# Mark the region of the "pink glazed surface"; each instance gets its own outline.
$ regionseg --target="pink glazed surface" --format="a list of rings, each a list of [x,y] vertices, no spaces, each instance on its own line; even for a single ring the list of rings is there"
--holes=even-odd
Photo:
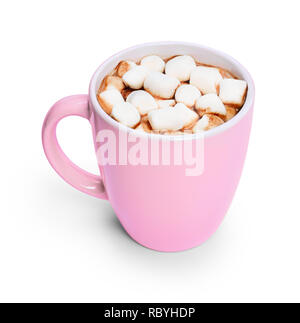
[[[251,126],[254,100],[254,85],[250,75],[244,67],[228,55],[212,49],[195,44],[180,42],[160,42],[134,46],[115,55],[102,64],[95,73],[91,81],[89,95],[81,95],[65,98],[54,105],[47,115],[43,127],[43,144],[46,155],[53,168],[71,185],[84,192],[99,198],[108,199],[111,205],[124,228],[133,239],[142,245],[155,250],[167,252],[181,251],[200,245],[215,232],[224,218],[234,196],[242,171],[246,155]],[[99,105],[96,96],[97,90],[103,78],[123,59],[137,60],[148,54],[157,54],[164,57],[182,54],[189,54],[199,61],[226,68],[242,79],[248,81],[248,94],[244,107],[233,119],[220,126],[205,133],[204,142],[204,170],[202,175],[189,177],[185,175],[186,166],[151,166],[131,165],[99,166],[101,177],[87,173],[76,166],[63,153],[56,139],[56,126],[62,118],[72,115],[77,115],[88,119],[92,127],[96,152],[99,147],[96,137],[98,132],[105,129],[113,131],[118,139],[119,131],[141,136],[147,136],[119,124],[106,115]],[[193,144],[200,144],[200,136],[192,135],[179,140],[193,140]],[[179,139],[175,136],[169,136],[172,154],[174,141]],[[161,141],[162,136],[155,135]]]

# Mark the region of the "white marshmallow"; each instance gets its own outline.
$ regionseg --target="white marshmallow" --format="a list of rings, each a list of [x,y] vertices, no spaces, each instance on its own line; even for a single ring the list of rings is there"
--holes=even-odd
[[[144,57],[141,61],[141,66],[143,66],[146,68],[150,71],[157,72],[164,72],[165,67],[165,63],[161,57],[155,55],[151,55],[151,56]]]
[[[137,90],[139,91],[134,91],[128,96],[126,101],[134,105],[138,110],[141,115],[144,115],[153,110],[158,108],[158,105],[155,99],[147,92],[143,90]]]
[[[104,80],[104,86],[105,90],[112,89],[117,89],[118,91],[122,91],[125,87],[124,82],[123,84],[122,78],[121,78],[117,76],[107,76]]]
[[[104,111],[108,114],[111,114],[112,109],[114,105],[124,103],[124,100],[120,92],[116,89],[109,89],[100,93],[98,97],[99,98],[99,102]]]
[[[193,133],[195,133],[205,131],[206,127],[207,128],[209,124],[209,119],[207,115],[204,115],[196,124],[193,128]]]
[[[219,97],[215,94],[214,93],[210,93],[203,96],[197,99],[196,104],[196,108],[199,114],[202,115],[208,113],[213,113],[221,115],[226,115],[226,109],[223,103]]]
[[[184,122],[181,117],[181,114],[176,112],[173,107],[166,107],[168,108],[164,108],[156,110],[151,111],[148,115],[148,118],[150,123],[153,130],[164,131],[171,130],[176,131],[184,127]]]
[[[169,99],[173,97],[175,92],[175,91],[180,84],[180,82],[175,78],[164,74],[159,72],[153,72],[146,76],[146,78],[144,84],[144,88],[153,95],[164,99]]]
[[[196,133],[206,131],[216,127],[224,123],[224,122],[222,119],[215,115],[208,114],[208,115],[205,114],[196,124],[193,128],[193,133]]]
[[[176,101],[172,99],[173,100],[157,100],[158,108],[164,108],[168,107],[175,106],[176,102]]]
[[[218,69],[216,68],[201,66],[199,66],[196,68],[191,72],[190,83],[191,84],[197,87],[202,93],[203,94],[213,93],[217,93],[217,87],[219,86],[220,82],[222,79],[222,77]]]
[[[247,82],[243,80],[229,79],[225,79],[220,82],[220,93],[219,95],[224,104],[233,105],[239,107],[241,107],[244,103],[245,96],[247,88]]]
[[[125,102],[118,104],[114,105],[112,111],[111,116],[121,123],[129,127],[133,127],[135,126],[139,123],[141,118],[139,113],[137,109],[131,104],[127,102]]]
[[[188,108],[188,107],[181,103],[177,103],[173,109],[175,111],[173,112],[180,115],[180,118],[183,122],[183,128],[187,128],[197,121],[199,118],[198,114],[194,111]]]
[[[123,75],[123,82],[129,87],[136,90],[142,88],[144,84],[145,79],[148,73],[147,69],[145,67],[141,66],[136,66],[131,69]]]
[[[179,103],[174,107],[169,107],[156,110],[152,111],[148,114],[148,118],[151,125],[154,130],[165,131],[176,131],[188,127],[198,120],[199,116],[192,110],[188,108],[183,104]]]
[[[118,65],[116,69],[117,71],[117,75],[122,78],[124,74],[130,70],[131,69],[137,66],[136,63],[135,63],[131,61],[121,61]]]
[[[201,97],[201,93],[200,92],[195,86],[187,84],[182,84],[177,90],[175,96],[175,98],[177,102],[185,104],[187,107],[191,107],[195,105],[196,100]]]
[[[177,78],[180,81],[189,81],[192,70],[196,67],[196,64],[194,60],[191,56],[185,55],[181,55],[183,56],[178,56],[170,60],[166,63],[165,69],[165,73],[170,76]]]

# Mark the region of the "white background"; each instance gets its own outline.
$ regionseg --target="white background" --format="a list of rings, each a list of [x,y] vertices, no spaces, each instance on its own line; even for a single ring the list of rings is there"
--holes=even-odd
[[[300,23],[298,1],[178,1],[172,0],[132,1],[28,1],[2,1],[0,5],[0,95],[1,99],[0,136],[1,140],[0,267],[0,301],[11,302],[15,301],[38,302],[52,301],[131,302],[271,302],[300,301],[300,262],[299,133],[300,129],[299,36]],[[51,168],[43,154],[40,135],[44,116],[53,103],[64,96],[87,92],[91,75],[101,62],[118,51],[136,44],[155,40],[181,40],[201,43],[224,51],[232,55],[248,68],[254,79],[257,92],[253,128],[247,160],[239,188],[226,218],[217,233],[205,244],[187,252],[166,254],[150,251],[136,244],[122,231],[108,202],[101,201],[77,191],[61,180]],[[84,168],[97,173],[97,168],[89,124],[85,120],[70,118],[59,125],[58,133],[61,144],[70,157]]]

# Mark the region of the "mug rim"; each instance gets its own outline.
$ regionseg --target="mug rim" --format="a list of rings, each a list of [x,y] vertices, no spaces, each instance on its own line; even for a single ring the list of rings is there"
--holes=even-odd
[[[103,62],[95,71],[90,82],[89,89],[89,97],[94,109],[98,115],[114,128],[116,128],[120,131],[124,131],[137,137],[145,137],[154,139],[154,138],[174,141],[177,140],[190,140],[215,136],[226,131],[238,123],[244,118],[254,105],[255,93],[255,86],[252,77],[246,68],[234,58],[226,53],[216,49],[196,43],[177,41],[160,41],[156,42],[151,42],[135,45],[118,52]],[[116,121],[103,110],[98,101],[95,89],[98,78],[104,67],[112,61],[116,56],[120,56],[127,53],[129,51],[136,50],[142,47],[160,46],[162,45],[177,46],[181,45],[186,46],[191,46],[203,50],[210,51],[218,56],[223,57],[237,67],[240,72],[244,75],[248,85],[247,97],[243,106],[241,109],[233,118],[221,125],[212,129],[194,134],[182,135],[166,135],[135,131],[135,129],[128,127]]]

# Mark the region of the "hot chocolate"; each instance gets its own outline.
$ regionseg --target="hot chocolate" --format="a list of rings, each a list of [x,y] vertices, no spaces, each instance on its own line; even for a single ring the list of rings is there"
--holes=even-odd
[[[209,130],[228,121],[236,115],[244,104],[247,93],[247,84],[244,80],[240,80],[230,72],[220,67],[210,66],[196,61],[193,57],[186,55],[181,55],[165,59],[155,55],[151,55],[143,58],[139,62],[127,61],[121,61],[111,73],[104,78],[99,89],[97,97],[100,105],[104,111],[117,121],[127,126],[143,132],[170,135],[176,135],[191,134]]]

